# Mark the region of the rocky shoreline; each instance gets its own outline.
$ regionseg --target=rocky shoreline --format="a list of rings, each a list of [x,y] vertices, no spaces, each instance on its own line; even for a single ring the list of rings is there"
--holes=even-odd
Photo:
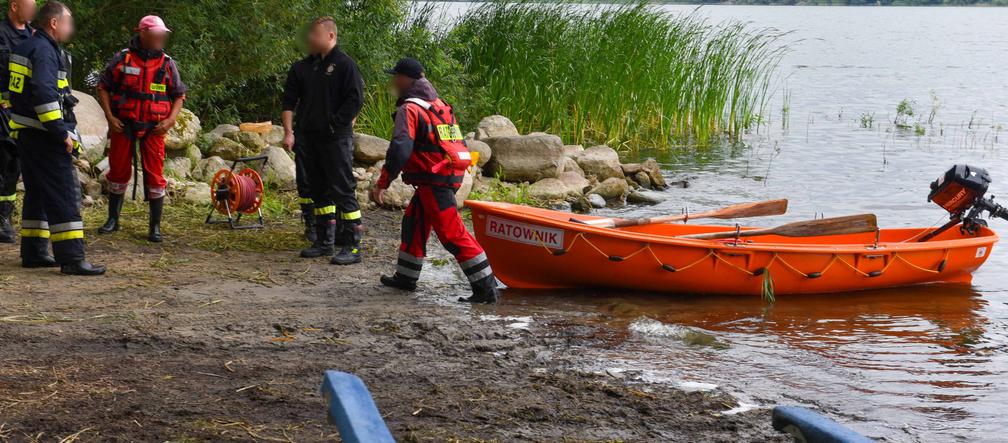
[[[624,164],[615,150],[605,145],[587,147],[567,144],[558,136],[544,133],[521,134],[507,117],[497,115],[483,118],[474,131],[466,135],[466,142],[472,152],[479,152],[479,161],[467,175],[456,196],[460,204],[467,199],[502,200],[586,213],[593,208],[630,204],[658,204],[666,198],[659,192],[669,187],[656,160]],[[166,139],[165,175],[169,182],[168,198],[199,204],[210,203],[209,182],[217,171],[228,168],[236,158],[264,155],[270,159],[263,165],[249,165],[258,171],[271,189],[281,191],[295,191],[295,167],[292,154],[281,147],[283,132],[281,127],[265,123],[235,125],[223,124],[204,132],[199,119],[191,110],[184,109]],[[82,102],[76,109],[84,147],[81,157],[77,162],[84,205],[95,204],[108,191],[107,126],[98,103],[88,94],[74,92]],[[365,208],[374,207],[367,194],[379,178],[389,140],[377,136],[357,133],[355,137],[354,174],[358,181],[358,199]],[[408,204],[413,188],[397,179],[385,195],[389,206],[401,208]]]

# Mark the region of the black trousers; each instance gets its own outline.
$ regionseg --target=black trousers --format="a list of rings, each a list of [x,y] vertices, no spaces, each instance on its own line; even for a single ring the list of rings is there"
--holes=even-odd
[[[33,129],[20,130],[17,139],[25,189],[22,213],[21,236],[21,252],[23,260],[34,261],[48,254],[48,246],[51,241],[54,258],[59,264],[73,263],[84,259],[84,228],[77,201],[80,193],[71,154],[67,153],[62,139],[47,132]]]
[[[0,139],[0,203],[10,202],[12,205],[16,198],[16,186],[21,174],[20,162],[18,157],[17,146],[12,142]]]
[[[308,174],[306,162],[308,155],[305,151],[304,146],[303,135],[295,135],[296,144],[293,148],[296,174],[296,187],[300,205],[313,205],[312,193]]]
[[[337,222],[338,226],[335,242],[337,246],[346,246],[352,244],[357,226],[361,224],[361,212],[356,196],[357,183],[353,175],[353,158],[354,144],[352,135],[340,136],[318,135],[307,133],[303,136],[303,162],[306,172],[317,223],[321,224]]]

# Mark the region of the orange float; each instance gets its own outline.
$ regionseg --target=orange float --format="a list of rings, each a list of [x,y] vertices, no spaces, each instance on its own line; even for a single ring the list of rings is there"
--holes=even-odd
[[[843,292],[940,282],[971,283],[972,275],[989,257],[999,236],[985,226],[978,226],[971,235],[957,229],[948,229],[921,243],[920,238],[933,230],[923,228],[883,229],[876,233],[796,238],[771,235],[729,240],[700,240],[676,238],[681,235],[733,230],[735,227],[675,224],[658,224],[612,229],[571,222],[569,213],[503,203],[466,201],[471,210],[475,235],[484,248],[497,277],[510,287],[543,289],[554,288],[602,287],[674,293],[763,294],[769,280],[776,295]],[[599,217],[577,216],[584,221]]]

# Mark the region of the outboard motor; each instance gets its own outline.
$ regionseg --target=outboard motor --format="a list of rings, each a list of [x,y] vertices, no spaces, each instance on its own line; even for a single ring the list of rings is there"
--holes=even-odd
[[[992,180],[985,169],[966,165],[960,164],[952,167],[943,176],[931,183],[931,190],[928,196],[928,201],[934,202],[950,213],[950,221],[936,230],[922,237],[921,242],[927,241],[955,226],[961,224],[960,231],[966,234],[973,235],[982,227],[987,227],[987,222],[982,218],[984,210],[988,212],[990,217],[996,217],[1008,220],[1008,209],[994,202],[994,196],[984,197]]]

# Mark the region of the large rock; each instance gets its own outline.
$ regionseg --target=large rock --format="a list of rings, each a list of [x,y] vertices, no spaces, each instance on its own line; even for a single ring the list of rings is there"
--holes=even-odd
[[[668,186],[661,172],[660,166],[654,158],[649,158],[641,164],[642,173],[643,172],[647,174],[653,189],[660,190],[667,188]]]
[[[624,201],[629,189],[625,179],[614,177],[610,177],[600,183],[592,189],[589,193],[599,195],[609,202],[615,201],[620,202]]]
[[[270,132],[264,136],[268,144],[277,146],[281,146],[283,142],[285,135],[285,131],[283,127],[277,125],[273,125]]]
[[[600,181],[615,177],[621,179],[625,178],[623,171],[620,164],[619,157],[616,151],[609,147],[600,145],[586,149],[580,154],[576,158],[579,165],[587,176],[594,176]]]
[[[496,137],[506,137],[519,136],[520,134],[512,121],[506,117],[499,115],[494,115],[483,118],[478,124],[475,137],[478,141]]]
[[[210,204],[212,200],[211,197],[211,189],[208,183],[202,182],[186,182],[183,192],[182,190],[180,200],[186,202],[196,204]]]
[[[579,174],[574,172],[564,172],[559,175],[559,180],[564,184],[567,189],[567,193],[568,197],[577,197],[582,196],[591,185],[591,183],[586,178]]]
[[[167,176],[173,177],[180,180],[185,180],[191,178],[193,163],[188,157],[179,157],[177,158],[170,158],[165,160],[164,165],[164,174]]]
[[[241,131],[237,132],[225,133],[223,137],[237,142],[244,146],[248,152],[259,152],[265,149],[268,145],[265,139],[259,133],[246,131]]]
[[[384,197],[384,202],[387,207],[398,208],[405,208],[411,199],[415,189],[411,186],[404,183],[401,176],[392,182],[386,191]],[[370,169],[372,176],[372,184],[376,182],[384,165],[384,161],[380,161]]]
[[[108,125],[103,110],[95,98],[83,92],[74,90],[72,95],[79,100],[73,110],[77,120],[77,130],[81,137],[81,143],[86,156],[93,162],[101,158],[106,145],[108,133]],[[100,149],[101,153],[92,155],[86,154]]]
[[[295,163],[286,150],[282,148],[274,146],[269,146],[258,155],[266,155],[268,159],[263,166],[263,162],[255,162],[255,167],[261,175],[264,182],[271,184],[279,190],[288,191],[296,189],[296,168]]]
[[[638,204],[655,205],[663,202],[666,200],[666,196],[661,193],[653,191],[644,191],[637,190],[630,192],[626,200],[631,203]]]
[[[224,136],[228,134],[233,133],[240,132],[240,128],[238,126],[229,124],[220,124],[207,133],[212,134],[219,136]]]
[[[193,175],[195,179],[205,182],[210,182],[216,173],[222,169],[230,169],[230,164],[220,157],[213,156],[208,158],[207,158],[200,161]]]
[[[504,180],[515,182],[535,182],[545,178],[555,178],[560,174],[563,163],[563,146],[559,137],[551,135],[531,135],[529,136],[509,136],[489,138],[485,140],[492,150],[493,155],[485,170],[489,174],[499,176]]]
[[[585,174],[581,167],[580,167],[575,159],[566,156],[563,160],[562,172],[572,172],[582,176],[586,175]]]
[[[378,162],[384,160],[389,146],[389,141],[382,139],[382,138],[366,134],[354,133],[354,160],[360,163],[370,165]]]
[[[166,134],[165,141],[165,149],[171,151],[182,150],[195,143],[201,131],[201,126],[199,118],[190,110],[183,108],[178,115],[175,126]]]
[[[220,137],[211,145],[207,153],[210,156],[214,156],[219,157],[225,160],[233,161],[241,157],[245,156],[254,151],[250,151],[242,144],[230,138],[224,137]]]
[[[530,198],[539,202],[551,202],[565,199],[568,194],[568,189],[565,183],[556,178],[545,178],[530,185],[526,190],[526,195]]]
[[[480,168],[484,166],[492,159],[492,150],[488,144],[482,141],[476,140],[467,140],[466,142],[467,146],[471,152],[479,152],[479,159],[477,164]]]
[[[575,157],[581,154],[584,150],[583,145],[564,145],[564,154],[569,157]]]
[[[587,199],[588,203],[594,208],[602,208],[606,207],[606,201],[603,197],[598,194],[588,194]]]
[[[77,174],[81,189],[82,195],[89,196],[93,199],[99,198],[102,194],[102,183],[97,179],[93,178],[89,175],[84,173],[79,173]]]

